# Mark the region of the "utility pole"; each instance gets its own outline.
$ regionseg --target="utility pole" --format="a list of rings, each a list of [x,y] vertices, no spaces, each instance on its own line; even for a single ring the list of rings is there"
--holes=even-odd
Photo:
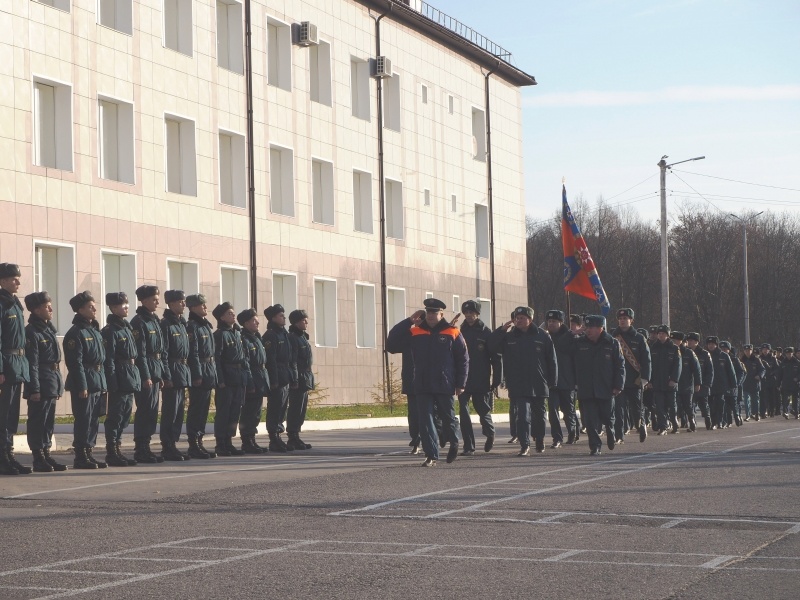
[[[660,169],[661,232],[661,289],[662,293],[661,304],[661,308],[662,324],[669,325],[670,321],[669,286],[669,277],[667,223],[666,184],[666,170],[677,164],[704,159],[705,156],[696,157],[694,158],[667,164],[665,159],[669,158],[665,154],[657,164]]]
[[[750,335],[749,295],[748,259],[747,236],[747,226],[750,222],[763,213],[763,211],[744,219],[732,213],[729,214],[741,222],[742,226],[743,238],[743,277],[744,299],[744,344],[751,344]]]

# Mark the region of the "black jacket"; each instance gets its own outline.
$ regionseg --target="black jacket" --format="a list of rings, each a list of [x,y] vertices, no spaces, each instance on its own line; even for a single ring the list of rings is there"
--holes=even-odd
[[[76,314],[73,320],[73,325],[65,335],[63,351],[68,372],[65,388],[73,393],[79,393],[85,391],[92,393],[108,391],[104,370],[105,356],[104,344],[98,322],[94,320],[90,322]]]
[[[556,353],[558,372],[558,376],[557,389],[570,392],[575,391],[575,377],[573,361],[573,348],[575,336],[566,325],[562,324],[558,331],[551,335]]]
[[[711,393],[717,395],[727,393],[737,387],[737,382],[736,375],[730,356],[717,347],[714,351],[710,353],[714,368],[714,373],[713,382],[711,388]]]
[[[137,363],[142,381],[151,380],[154,384],[163,380],[166,369],[166,356],[164,339],[159,319],[156,314],[149,311],[143,306],[139,306],[135,315],[130,322],[133,329],[133,334],[137,344]]]
[[[24,352],[26,345],[26,336],[23,307],[18,298],[5,290],[0,288],[0,373],[4,375],[8,383],[17,383],[28,382],[30,377],[28,360]]]
[[[763,362],[754,352],[749,358],[745,356],[741,359],[746,371],[746,377],[743,386],[744,391],[751,393],[760,391],[762,382],[766,373],[766,368]]]
[[[669,382],[679,383],[681,372],[681,363],[680,350],[669,338],[665,342],[656,341],[650,346],[650,350],[652,362],[652,370],[650,382],[655,391],[668,391],[677,390],[677,387],[670,387]]]
[[[643,380],[650,381],[652,373],[652,368],[650,347],[643,335],[636,331],[635,327],[630,327],[627,331],[617,328],[611,332],[612,337],[618,340],[622,338],[639,364],[640,371],[638,371],[625,359],[625,388],[641,388]],[[623,358],[625,358],[625,353],[623,350]],[[622,349],[622,341],[620,345]]]
[[[260,335],[256,332],[251,332],[244,328],[241,331],[243,345],[249,361],[251,377],[253,383],[251,395],[263,397],[268,393],[270,386],[270,381],[266,363],[266,353]]]
[[[189,367],[189,357],[190,345],[184,317],[167,308],[161,321],[161,327],[165,344],[167,370],[164,374],[164,381],[171,381],[174,387],[178,388],[191,386],[191,375]]]
[[[776,358],[770,354],[766,356],[760,355],[759,358],[764,366],[766,371],[762,381],[763,387],[765,389],[774,389],[779,386],[780,374],[780,367]]]
[[[790,359],[784,359],[781,363],[781,370],[780,389],[783,394],[794,393],[800,390],[800,361],[795,355]]]
[[[54,398],[62,396],[64,391],[64,383],[60,368],[62,357],[61,348],[57,340],[57,331],[52,322],[44,321],[34,315],[30,315],[28,324],[25,329],[27,342],[25,348],[29,365],[30,381],[24,385],[23,396],[27,398],[36,393],[40,394],[42,398]]]
[[[288,331],[283,327],[270,322],[262,339],[265,348],[267,360],[266,360],[270,383],[271,387],[283,387],[297,382],[296,358],[294,354],[294,347],[290,339]]]
[[[106,357],[104,365],[108,391],[128,394],[141,391],[141,380],[139,370],[136,365],[136,360],[138,356],[137,348],[133,333],[133,329],[128,321],[111,313],[107,318],[107,324],[101,331],[105,345]]]
[[[202,381],[199,387],[206,389],[213,389],[217,383],[217,374],[215,358],[214,331],[212,325],[206,318],[200,317],[190,311],[186,327],[189,340],[189,365],[192,381],[198,380]]]
[[[693,351],[696,355],[701,368],[701,388],[697,395],[704,398],[708,396],[712,387],[714,378],[714,364],[710,354],[707,350],[698,345],[697,345]]]
[[[678,392],[683,393],[690,392],[694,393],[695,386],[703,384],[701,367],[697,356],[694,351],[685,346],[680,346],[681,358],[681,373],[678,385]]]
[[[500,356],[489,351],[488,342],[491,331],[479,318],[474,325],[469,325],[466,321],[462,323],[460,330],[466,344],[469,357],[469,371],[466,385],[464,389],[466,393],[487,394],[491,388],[499,386],[502,380],[502,360]]]
[[[289,329],[290,339],[294,346],[294,353],[296,364],[298,389],[302,391],[310,391],[314,389],[315,385],[314,375],[312,371],[313,359],[313,354],[309,339],[308,333],[297,328],[292,325]]]
[[[550,335],[532,323],[528,330],[524,332],[516,327],[507,332],[503,326],[496,329],[489,338],[489,347],[491,351],[503,356],[503,371],[507,388],[511,397],[549,397],[549,390],[556,387],[558,382],[558,364],[554,344]]]
[[[249,359],[244,347],[239,326],[235,324],[230,326],[220,322],[217,329],[214,333],[216,365],[218,384],[225,384],[225,386],[235,388],[240,387],[252,389],[253,385],[249,364]]]
[[[573,343],[572,350],[578,397],[582,400],[596,399],[609,400],[613,397],[613,389],[623,390],[625,379],[625,370],[624,361],[618,340],[603,331],[597,342],[593,342],[585,335],[575,338]]]

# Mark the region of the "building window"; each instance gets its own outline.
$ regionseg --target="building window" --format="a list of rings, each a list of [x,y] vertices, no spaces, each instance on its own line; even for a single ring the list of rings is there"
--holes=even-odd
[[[375,286],[366,284],[356,284],[355,289],[356,333],[356,346],[360,348],[372,348],[376,347],[376,320],[375,297]]]
[[[167,191],[175,193],[193,196],[197,196],[197,185],[195,139],[195,126],[194,121],[185,118],[172,115],[165,115],[166,149]]]
[[[244,45],[242,26],[242,3],[234,0],[216,0],[217,28],[217,50],[218,66],[242,75],[243,72],[243,56],[242,49]]]
[[[489,235],[488,208],[483,205],[475,204],[475,229],[476,251],[476,257],[481,258],[489,258]]]
[[[98,0],[97,9],[97,22],[102,25],[132,36],[132,0]]]
[[[135,305],[135,291],[137,286],[136,263],[136,256],[132,254],[102,251],[101,256],[101,297],[105,298],[106,293],[125,292],[128,296],[131,305]],[[105,324],[106,312],[98,308],[98,321],[103,325]],[[134,311],[130,310],[131,316]]]
[[[70,12],[70,0],[37,0],[41,3],[49,6],[66,12]]]
[[[225,302],[230,302],[237,313],[250,306],[250,301],[248,291],[248,273],[247,269],[238,267],[221,267],[220,272],[220,303]]]
[[[199,269],[197,263],[187,262],[182,262],[168,259],[167,264],[167,289],[178,290],[183,290],[187,295],[199,292]]]
[[[387,310],[388,328],[391,329],[391,327],[407,318],[406,311],[406,307],[405,290],[400,288],[390,288],[387,289]]]
[[[60,334],[64,335],[69,327],[74,315],[68,302],[75,294],[75,265],[74,248],[67,246],[53,245],[45,243],[35,243],[34,281],[35,291],[48,291],[53,301],[53,321]],[[98,310],[102,310],[102,306],[98,301]]]
[[[424,83],[421,87],[421,97],[423,105],[428,103],[428,88]]]
[[[314,300],[315,342],[317,346],[332,347],[337,347],[337,317],[336,280],[318,279],[314,278]]]
[[[246,208],[246,179],[245,138],[241,134],[219,130],[219,161],[220,203],[241,208]]]
[[[460,311],[460,307],[461,305],[460,301],[460,297],[457,295],[453,295],[452,300],[452,306],[451,306],[453,314],[461,312]]]
[[[318,159],[312,159],[312,190],[313,202],[312,219],[314,222],[328,225],[334,225],[334,178],[333,163]]]
[[[430,191],[429,189],[424,189],[424,206],[430,206],[431,204]]]
[[[473,150],[473,159],[483,162],[486,162],[486,124],[484,111],[474,108],[472,110],[472,128]]]
[[[457,211],[457,197],[454,193],[451,196],[451,212],[456,213]]]
[[[384,80],[384,94],[383,98],[384,102],[384,127],[396,131],[401,131],[401,105],[400,101],[401,93],[400,76],[396,74],[391,77]]]
[[[100,176],[105,179],[113,180],[131,184],[135,184],[134,163],[134,136],[133,105],[123,101],[103,97],[99,97],[98,103],[99,111],[99,142]]]
[[[454,114],[454,98],[452,95],[448,95],[448,111],[450,115]]]
[[[267,25],[267,76],[268,84],[289,91],[291,90],[291,28],[287,25],[278,21],[268,18]]]
[[[71,86],[66,84],[35,78],[34,83],[34,104],[33,108],[34,122],[34,161],[36,165],[46,167],[71,171],[73,167],[72,150],[72,109]]]
[[[297,276],[294,274],[281,273],[275,272],[273,275],[273,297],[272,304],[279,304],[283,306],[287,314],[297,308]]]
[[[319,45],[311,46],[309,50],[310,64],[310,96],[311,100],[328,106],[332,106],[332,87],[331,64],[331,48],[329,43],[320,40]]]
[[[369,75],[370,77],[368,61],[351,58],[351,95],[352,115],[357,118],[369,121],[371,117],[370,102]]]
[[[193,56],[192,23],[192,0],[163,0],[164,12],[164,44],[166,47],[189,56]]]
[[[433,298],[433,292],[425,292],[425,299],[428,299]]]
[[[354,170],[353,175],[354,220],[354,227],[356,231],[373,234],[372,201],[372,187],[371,174],[365,172]]]
[[[270,205],[272,213],[294,217],[293,166],[293,153],[291,149],[275,146],[270,146],[270,168],[271,190]]]
[[[491,327],[492,319],[492,315],[493,307],[490,299],[482,298],[477,298],[477,300],[481,306],[481,314],[480,316],[482,321]]]
[[[386,235],[391,238],[400,239],[404,239],[404,216],[402,192],[402,183],[398,181],[386,180],[385,185],[386,217]]]

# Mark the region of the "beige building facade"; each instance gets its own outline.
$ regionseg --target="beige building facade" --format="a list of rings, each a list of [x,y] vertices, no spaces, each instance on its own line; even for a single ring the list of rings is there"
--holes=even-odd
[[[21,295],[46,288],[54,298],[57,326],[63,336],[73,319],[68,300],[76,291],[91,290],[100,301],[107,291],[133,291],[145,283],[207,295],[212,306],[225,299],[240,310],[255,304],[259,311],[276,302],[309,311],[316,372],[331,404],[367,403],[384,376],[384,313],[388,328],[420,306],[426,295],[444,299],[450,317],[467,298],[485,301],[484,321],[502,323],[515,305],[527,303],[520,88],[536,82],[512,64],[506,52],[470,30],[465,33],[424,2],[383,0],[216,0],[8,0],[0,10],[0,220],[0,261],[19,263],[24,274]],[[68,398],[61,402],[59,413],[69,413]]]

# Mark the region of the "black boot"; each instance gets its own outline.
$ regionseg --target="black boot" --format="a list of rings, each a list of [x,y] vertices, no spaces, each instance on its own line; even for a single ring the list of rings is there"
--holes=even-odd
[[[189,446],[189,457],[197,459],[209,459],[210,457],[205,450],[200,450],[198,443],[198,438],[190,435],[188,438]]]
[[[73,467],[75,469],[85,469],[89,470],[98,469],[98,465],[94,462],[90,461],[88,455],[86,448],[74,448],[75,456]]]
[[[281,438],[279,433],[269,433],[270,442],[269,445],[269,451],[283,453],[293,450],[293,448],[289,447]]]
[[[226,439],[226,447],[230,453],[231,456],[241,456],[245,455],[245,451],[234,446],[231,437]]]
[[[183,462],[184,458],[183,454],[178,451],[173,442],[162,442],[161,444],[162,446],[161,457],[166,461]]]
[[[33,471],[36,472],[44,472],[42,473],[54,472],[54,468],[48,463],[44,456],[43,450],[39,449],[32,450],[33,460]]]
[[[289,450],[303,450],[310,449],[311,446],[304,443],[300,438],[298,433],[288,433],[288,439],[286,445]]]
[[[213,450],[206,449],[203,444],[203,436],[199,435],[196,440],[199,449],[207,454],[209,458],[217,458],[217,453]]]
[[[705,425],[707,430],[712,430],[712,425],[710,417],[704,417]]]
[[[124,467],[128,466],[127,461],[118,456],[117,451],[116,444],[112,443],[107,443],[106,448],[107,453],[105,459],[108,466],[117,467]]]
[[[104,469],[108,467],[107,463],[99,461],[93,457],[93,448],[87,448],[86,452],[88,460],[93,463],[96,464],[99,469]]]
[[[67,466],[63,464],[57,462],[50,454],[49,447],[42,450],[46,461],[52,466],[54,471],[58,472],[62,472],[67,470]]]
[[[139,463],[155,464],[165,461],[162,457],[156,455],[151,451],[149,439],[142,439],[140,440],[135,440],[135,446],[134,459]]]
[[[7,456],[5,447],[0,447],[0,475],[19,475],[19,471],[10,463]]]
[[[127,457],[121,453],[121,444],[118,440],[115,444],[115,453],[119,458],[127,463],[127,466],[135,466],[138,464],[136,460]]]
[[[21,474],[31,474],[32,470],[31,468],[21,464],[16,460],[13,447],[10,446],[6,448],[6,455],[9,463]]]
[[[264,448],[260,447],[257,443],[254,436],[242,436],[242,451],[247,454],[259,455],[264,453]]]
[[[232,456],[231,452],[227,446],[225,438],[216,438],[216,442],[215,451],[216,455],[222,457],[227,457]]]

